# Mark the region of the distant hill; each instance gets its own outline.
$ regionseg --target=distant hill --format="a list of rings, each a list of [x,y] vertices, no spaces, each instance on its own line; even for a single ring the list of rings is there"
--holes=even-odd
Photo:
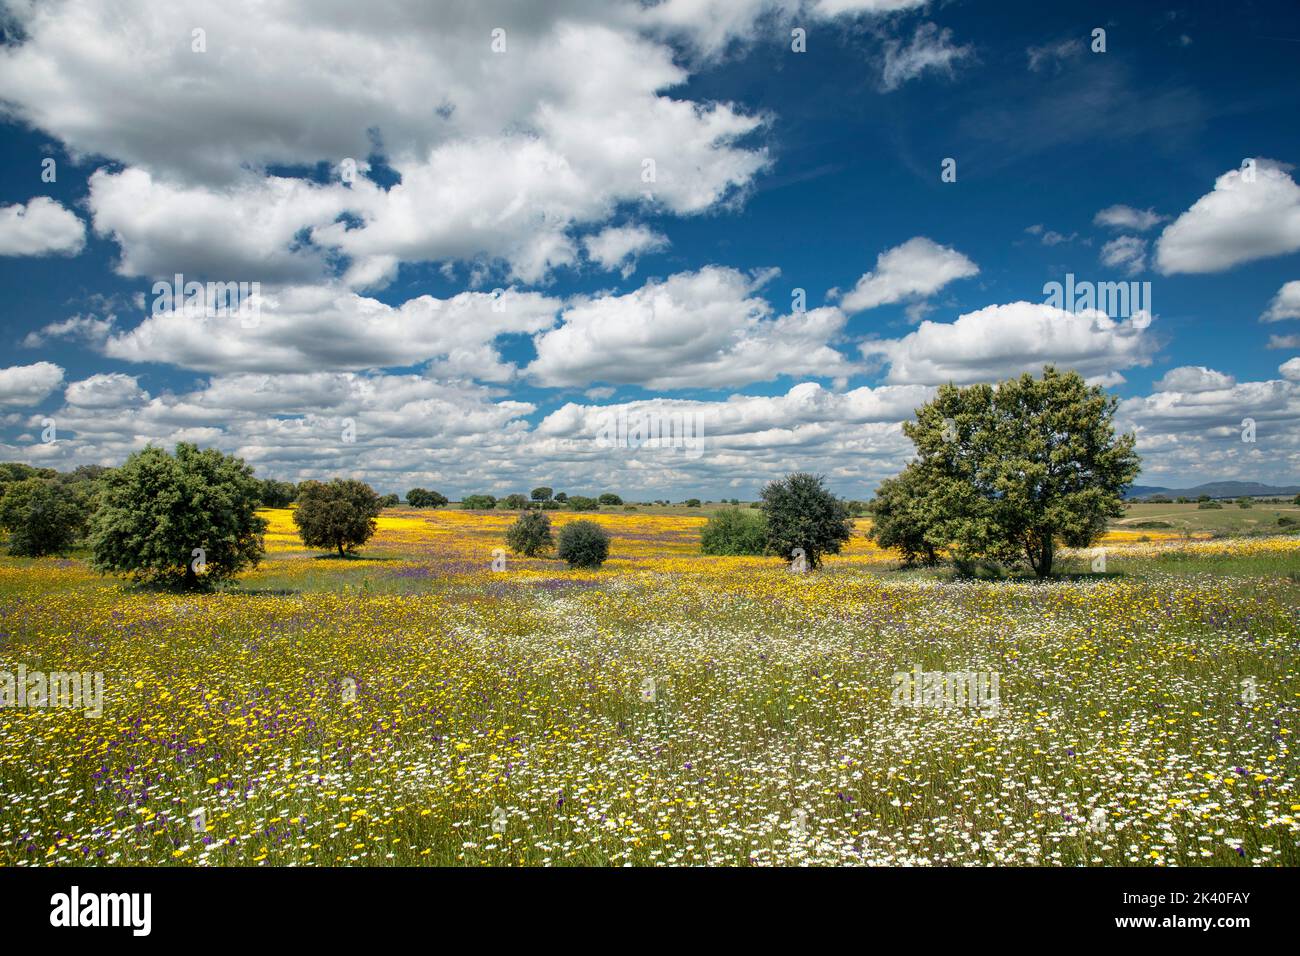
[[[1272,497],[1293,496],[1300,493],[1300,486],[1273,486],[1256,482],[1234,481],[1207,482],[1193,487],[1179,489],[1139,485],[1134,485],[1125,496],[1129,499],[1140,499],[1158,495],[1195,498],[1205,495],[1211,498],[1235,498],[1243,496],[1258,497]]]

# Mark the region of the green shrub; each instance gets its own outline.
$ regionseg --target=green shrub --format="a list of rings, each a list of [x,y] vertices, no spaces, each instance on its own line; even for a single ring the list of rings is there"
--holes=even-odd
[[[609,536],[602,527],[594,522],[586,520],[579,520],[566,525],[560,530],[556,549],[558,557],[567,562],[571,568],[598,568],[603,564],[609,553]]]
[[[84,528],[88,503],[67,486],[41,477],[32,477],[5,485],[0,501],[0,526],[8,531],[8,550],[11,555],[32,557],[64,553],[72,546]]]
[[[611,493],[601,493],[598,499],[600,505],[619,506],[623,504],[623,500],[619,495]]]
[[[851,535],[853,527],[845,503],[825,488],[823,478],[807,473],[794,473],[766,485],[761,494],[766,522],[768,551],[788,560],[801,548],[811,569],[819,568],[824,554],[838,554]]]
[[[306,481],[300,484],[298,492],[298,505],[293,514],[293,520],[305,545],[309,547],[336,548],[340,557],[362,545],[374,534],[381,509],[379,497],[369,485],[356,480],[335,478],[328,482]]]
[[[1216,501],[1210,501],[1198,502],[1198,510],[1222,510],[1222,504]]]
[[[181,442],[173,455],[153,445],[130,456],[124,464],[101,478],[100,505],[94,516],[90,538],[95,569],[102,572],[126,573],[138,579],[196,588],[233,576],[245,567],[254,566],[261,560],[266,521],[254,514],[261,495],[261,485],[243,460]]]
[[[448,504],[448,499],[440,493],[420,488],[413,488],[406,493],[406,501],[413,508],[438,508]]]
[[[755,515],[735,507],[719,509],[709,518],[701,532],[701,553],[712,555],[761,555],[766,553],[766,522],[762,514]]]
[[[588,497],[576,495],[568,498],[567,503],[570,509],[574,511],[594,511],[598,510],[598,500]]]
[[[473,494],[465,496],[461,503],[464,510],[490,510],[496,507],[497,500],[494,495],[486,494]]]
[[[553,546],[550,520],[541,510],[525,510],[506,532],[506,542],[515,553],[529,557],[533,557]]]

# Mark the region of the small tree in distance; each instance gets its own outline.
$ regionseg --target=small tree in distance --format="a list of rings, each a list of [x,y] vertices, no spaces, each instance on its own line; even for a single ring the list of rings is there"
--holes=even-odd
[[[267,478],[260,482],[260,502],[263,507],[279,509],[288,507],[296,498],[296,486],[292,483]]]
[[[381,509],[379,496],[369,485],[356,480],[335,478],[327,483],[307,480],[298,486],[298,505],[293,517],[301,538],[308,547],[335,548],[340,558],[362,545],[374,534]]]
[[[790,560],[796,548],[802,549],[811,569],[819,568],[824,554],[838,554],[853,532],[846,504],[824,487],[824,478],[807,473],[794,473],[770,483],[762,491],[761,496],[767,527],[767,546],[770,551]]]
[[[571,568],[599,568],[607,558],[609,550],[609,536],[601,526],[590,520],[578,520],[566,525],[560,530],[557,547],[557,556],[568,563]]]
[[[553,546],[550,518],[541,510],[528,510],[523,512],[507,531],[506,536],[507,543],[515,553],[529,557],[533,557]]]
[[[553,494],[553,488],[545,486],[540,486],[531,490],[531,498],[535,501],[547,501],[552,500]]]
[[[8,550],[11,555],[33,557],[65,553],[76,541],[85,525],[85,503],[69,486],[47,479],[34,477],[4,485],[0,500],[0,524],[8,533]]]
[[[421,488],[413,488],[406,493],[406,500],[408,505],[414,508],[438,508],[446,505],[449,499],[436,491],[432,491]]]

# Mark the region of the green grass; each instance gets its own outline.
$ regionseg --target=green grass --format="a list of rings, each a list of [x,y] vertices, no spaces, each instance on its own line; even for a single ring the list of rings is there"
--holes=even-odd
[[[1198,509],[1196,503],[1172,504],[1130,503],[1124,516],[1111,522],[1111,528],[1140,530],[1142,523],[1155,520],[1166,522],[1175,530],[1193,532],[1210,532],[1226,535],[1285,533],[1289,530],[1278,525],[1278,517],[1287,516],[1300,523],[1300,506],[1293,504],[1276,505],[1255,503],[1248,509],[1242,509],[1234,502],[1224,501],[1222,509]]]

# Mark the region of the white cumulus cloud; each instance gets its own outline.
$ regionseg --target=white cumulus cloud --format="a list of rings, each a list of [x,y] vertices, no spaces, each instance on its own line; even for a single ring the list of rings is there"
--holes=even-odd
[[[830,344],[841,332],[847,317],[837,308],[822,308],[773,318],[771,306],[755,292],[767,276],[754,277],[729,268],[710,266],[696,272],[680,273],[623,295],[607,294],[575,301],[562,312],[561,325],[534,338],[538,358],[526,369],[529,376],[542,385],[585,387],[594,383],[635,384],[657,389],[697,387],[716,388],[774,379],[781,375],[845,378],[855,367]]]
[[[974,262],[953,248],[940,245],[927,238],[918,236],[879,255],[874,270],[861,276],[854,287],[842,297],[840,305],[846,312],[853,313],[909,299],[931,295],[953,281],[978,274],[979,268]]]
[[[0,206],[0,256],[37,256],[53,254],[76,255],[83,249],[85,241],[85,226],[78,216],[56,201],[46,197],[36,197],[23,204]]]
[[[1272,322],[1300,318],[1300,280],[1293,280],[1284,284],[1272,300],[1268,308],[1260,317],[1261,322]]]
[[[40,402],[60,385],[63,379],[64,371],[60,366],[44,361],[28,365],[0,368],[0,404],[9,405],[33,405]]]
[[[1157,244],[1156,265],[1163,274],[1219,272],[1242,263],[1289,253],[1300,250],[1300,188],[1290,175],[1289,166],[1266,159],[1257,159],[1252,172],[1249,168],[1230,170],[1217,178],[1213,191],[1198,199],[1189,209],[1163,230]]]
[[[892,384],[940,384],[950,381],[960,384],[1004,379],[1028,371],[1037,372],[1046,362],[1073,369],[1090,378],[1109,375],[1120,369],[1149,365],[1157,346],[1149,330],[1149,317],[1144,313],[1126,321],[1116,321],[1099,311],[1068,312],[1046,304],[1021,302],[990,306],[962,315],[952,323],[922,322],[915,331],[900,339],[867,341],[860,346],[865,356],[877,356],[890,363],[886,381]]]

